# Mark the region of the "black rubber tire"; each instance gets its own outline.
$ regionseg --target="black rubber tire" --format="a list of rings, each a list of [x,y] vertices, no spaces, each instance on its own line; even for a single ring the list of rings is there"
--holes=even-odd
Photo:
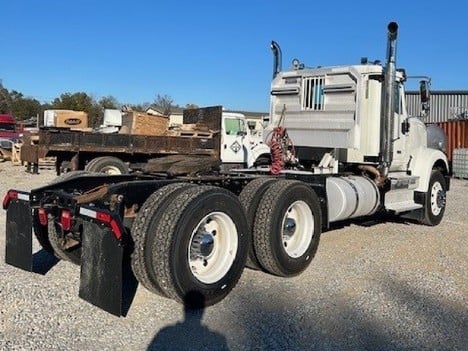
[[[313,190],[306,184],[300,181],[292,180],[279,180],[269,187],[261,199],[257,209],[254,223],[253,238],[256,255],[263,269],[272,274],[279,276],[288,277],[297,275],[307,268],[315,255],[319,242],[321,231],[321,211],[319,199]],[[313,217],[314,228],[313,235],[306,249],[303,254],[297,257],[292,257],[287,253],[283,243],[283,220],[288,208],[297,201],[301,201],[307,205],[310,210]]]
[[[438,225],[441,221],[444,215],[446,204],[446,190],[447,188],[444,176],[439,170],[433,170],[430,178],[429,183],[428,190],[426,194],[426,202],[424,208],[424,219],[420,222],[426,225],[433,226]],[[439,213],[434,213],[433,208],[434,203],[439,209]],[[440,184],[440,190],[435,193],[433,189],[434,186],[439,187]]]
[[[71,262],[77,265],[80,265],[81,259],[81,243],[78,244],[68,249],[63,248],[64,241],[63,240],[62,230],[59,224],[55,222],[53,215],[49,215],[48,222],[48,237],[50,244],[53,249],[55,256],[60,259]]]
[[[112,168],[121,173],[114,173],[117,174],[128,174],[129,172],[128,166],[120,159],[116,157],[108,156],[102,156],[104,157],[99,157],[92,160],[86,165],[85,170],[90,172],[94,172],[107,173],[105,169]]]
[[[131,257],[131,262],[132,270],[139,283],[143,285],[147,290],[162,296],[166,296],[160,286],[155,276],[152,263],[152,254],[148,240],[149,235],[151,230],[150,227],[153,222],[158,223],[162,214],[167,206],[172,201],[176,194],[189,187],[195,186],[189,183],[175,183],[165,186],[155,191],[144,203],[138,213],[131,229],[131,234],[134,244],[134,248]]]
[[[258,206],[263,195],[276,179],[270,178],[259,178],[251,181],[244,187],[239,196],[239,199],[244,209],[249,227],[250,232],[253,233],[253,226]],[[246,263],[247,267],[257,270],[261,269],[261,266],[256,256],[253,240],[251,240],[249,244],[249,250]],[[253,235],[250,236],[253,238]]]
[[[249,233],[244,211],[237,197],[233,193],[221,188],[210,186],[198,186],[185,189],[174,198],[163,211],[161,218],[157,221],[152,221],[149,231],[153,243],[151,247],[153,268],[159,283],[166,296],[186,305],[200,307],[200,301],[187,301],[185,297],[196,292],[203,300],[203,306],[211,305],[220,301],[233,289],[240,277],[244,268],[248,249]],[[189,248],[191,244],[191,234],[205,217],[214,213],[220,213],[229,217],[234,225],[237,244],[236,251],[226,273],[216,281],[209,283],[205,283],[198,279],[191,270],[189,256]]]
[[[266,166],[271,165],[271,156],[269,155],[260,155],[255,161],[253,165],[255,167]]]
[[[98,158],[100,157],[91,159],[90,161],[85,164],[84,169],[86,171],[90,171],[88,170],[92,169],[93,165],[97,159],[100,159]]]

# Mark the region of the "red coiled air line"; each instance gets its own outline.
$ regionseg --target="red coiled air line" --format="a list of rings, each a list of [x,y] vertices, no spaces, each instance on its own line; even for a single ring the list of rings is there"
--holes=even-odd
[[[284,159],[283,150],[281,142],[285,134],[285,129],[282,127],[275,127],[272,132],[271,138],[269,144],[271,152],[271,159],[272,159],[270,167],[270,172],[274,175],[279,174],[284,167]]]

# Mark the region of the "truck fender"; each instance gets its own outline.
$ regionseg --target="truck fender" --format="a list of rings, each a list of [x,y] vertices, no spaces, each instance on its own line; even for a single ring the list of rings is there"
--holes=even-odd
[[[412,175],[419,176],[419,185],[414,191],[427,192],[431,175],[434,168],[439,168],[445,176],[447,175],[449,170],[447,158],[445,154],[439,150],[427,148],[420,147],[411,154],[411,158],[409,164],[409,169]]]
[[[247,150],[247,167],[252,167],[257,159],[262,155],[270,155],[270,149],[267,145],[263,143],[260,143]]]

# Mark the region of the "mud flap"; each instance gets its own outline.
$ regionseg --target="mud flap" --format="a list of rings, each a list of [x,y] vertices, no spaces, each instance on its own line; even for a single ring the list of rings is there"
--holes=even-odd
[[[8,206],[6,224],[6,246],[5,259],[6,263],[21,269],[28,271],[32,271],[32,262],[33,258],[32,253],[32,219],[31,208],[28,201],[16,200],[12,200]]]
[[[122,282],[123,278],[122,269],[123,249],[119,240],[117,240],[108,226],[102,226],[93,222],[85,221],[83,225],[81,267],[79,295],[81,298],[106,311],[117,316],[121,316],[122,310]]]

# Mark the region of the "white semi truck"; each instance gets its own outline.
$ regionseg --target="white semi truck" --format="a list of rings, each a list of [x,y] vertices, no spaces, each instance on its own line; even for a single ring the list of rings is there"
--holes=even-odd
[[[270,124],[264,134],[271,149],[269,164],[253,168],[222,170],[204,170],[196,174],[174,175],[156,174],[111,175],[92,173],[71,173],[48,185],[27,192],[9,190],[2,203],[7,212],[6,237],[6,263],[31,271],[32,261],[32,231],[45,249],[64,259],[81,265],[80,297],[116,315],[121,315],[123,268],[128,264],[139,282],[150,291],[175,300],[196,306],[216,304],[233,289],[246,265],[279,276],[287,277],[299,274],[308,267],[317,249],[321,232],[330,228],[330,223],[357,217],[378,216],[388,212],[413,219],[427,225],[437,225],[443,217],[449,183],[447,158],[441,151],[428,147],[425,125],[406,113],[403,88],[406,73],[396,68],[395,51],[398,25],[392,22],[388,27],[388,47],[386,65],[364,63],[350,66],[307,68],[296,59],[290,70],[282,70],[279,45],[272,43],[275,61],[271,95]],[[200,109],[198,115],[218,113],[220,119],[222,110]],[[196,301],[186,301],[186,296],[200,296]]]

